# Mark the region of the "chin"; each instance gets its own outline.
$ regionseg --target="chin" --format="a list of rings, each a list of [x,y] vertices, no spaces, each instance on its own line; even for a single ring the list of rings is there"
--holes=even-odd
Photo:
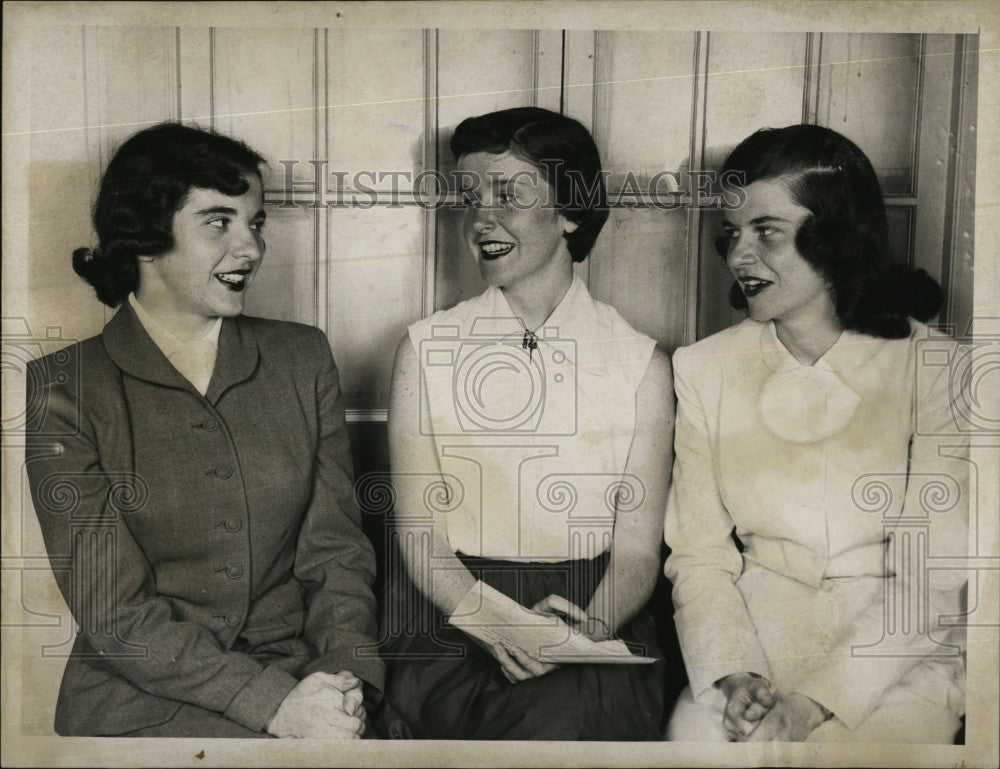
[[[749,308],[748,311],[749,317],[754,320],[761,323],[767,322],[775,319],[774,313],[766,311],[764,308],[756,308],[758,309]]]
[[[505,271],[497,265],[481,261],[479,264],[479,271],[483,281],[492,286],[502,286],[505,281]]]
[[[243,313],[244,309],[244,303],[241,302],[237,305],[228,305],[216,308],[217,315],[220,317],[236,317]]]

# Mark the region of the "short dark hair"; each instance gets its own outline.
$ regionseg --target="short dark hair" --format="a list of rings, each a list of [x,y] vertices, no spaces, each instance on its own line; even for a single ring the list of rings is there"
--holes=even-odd
[[[578,224],[573,232],[564,234],[573,262],[583,261],[590,252],[609,215],[606,192],[599,153],[591,134],[579,121],[549,110],[535,107],[522,107],[498,111],[464,119],[457,128],[450,141],[450,149],[457,160],[462,155],[474,152],[501,154],[508,151],[515,156],[539,168],[553,191],[557,208],[568,220]]]
[[[119,146],[105,170],[93,211],[93,223],[98,239],[97,247],[75,249],[72,260],[74,271],[95,288],[99,301],[116,308],[138,287],[137,257],[162,255],[174,246],[173,219],[192,188],[213,189],[231,196],[244,194],[249,187],[244,177],[252,174],[261,179],[260,167],[265,159],[242,142],[206,129],[174,122],[164,122],[136,133]]]
[[[940,285],[923,270],[909,269],[895,259],[889,241],[886,211],[878,179],[868,157],[850,140],[829,128],[806,124],[757,131],[738,145],[724,161],[723,174],[736,174],[741,187],[763,179],[783,179],[796,203],[811,212],[796,234],[795,243],[798,251],[830,284],[837,316],[843,328],[883,338],[903,338],[910,334],[908,316],[924,322],[938,314],[944,298]],[[746,299],[736,282],[730,290],[730,303],[739,310],[747,307]],[[725,257],[725,246],[720,242],[717,249]]]

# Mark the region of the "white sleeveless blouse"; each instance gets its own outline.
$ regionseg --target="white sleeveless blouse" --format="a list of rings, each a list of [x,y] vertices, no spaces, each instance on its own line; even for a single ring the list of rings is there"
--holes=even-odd
[[[464,554],[509,560],[550,562],[598,556],[609,548],[616,514],[624,515],[640,506],[645,493],[639,478],[623,476],[634,432],[636,391],[650,361],[655,341],[633,329],[614,308],[592,299],[583,281],[575,275],[570,289],[544,325],[536,331],[537,349],[524,349],[524,326],[511,310],[501,290],[493,286],[479,296],[413,324],[408,331],[420,364],[421,413],[420,430],[434,438],[441,476],[448,488],[448,494],[429,493],[424,501],[438,524],[445,523],[451,548]]]

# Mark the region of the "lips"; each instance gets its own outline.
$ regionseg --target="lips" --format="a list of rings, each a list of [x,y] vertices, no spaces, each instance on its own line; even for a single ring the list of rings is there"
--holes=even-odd
[[[230,291],[237,292],[242,292],[247,288],[250,282],[251,269],[239,269],[227,272],[214,273],[212,276]]]
[[[482,241],[478,243],[481,256],[487,261],[498,259],[510,253],[514,248],[514,244],[508,242],[489,240],[491,241]]]
[[[772,282],[752,276],[738,277],[738,279],[744,294],[748,298],[754,297],[773,284]]]

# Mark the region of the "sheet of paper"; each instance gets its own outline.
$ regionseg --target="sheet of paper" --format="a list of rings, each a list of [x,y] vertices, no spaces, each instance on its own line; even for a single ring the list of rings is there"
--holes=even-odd
[[[452,625],[488,644],[500,643],[506,648],[517,647],[543,662],[566,664],[638,664],[654,662],[655,658],[633,655],[623,641],[617,640],[595,642],[578,632],[557,617],[535,614],[487,584],[479,582],[461,601],[449,620]]]

